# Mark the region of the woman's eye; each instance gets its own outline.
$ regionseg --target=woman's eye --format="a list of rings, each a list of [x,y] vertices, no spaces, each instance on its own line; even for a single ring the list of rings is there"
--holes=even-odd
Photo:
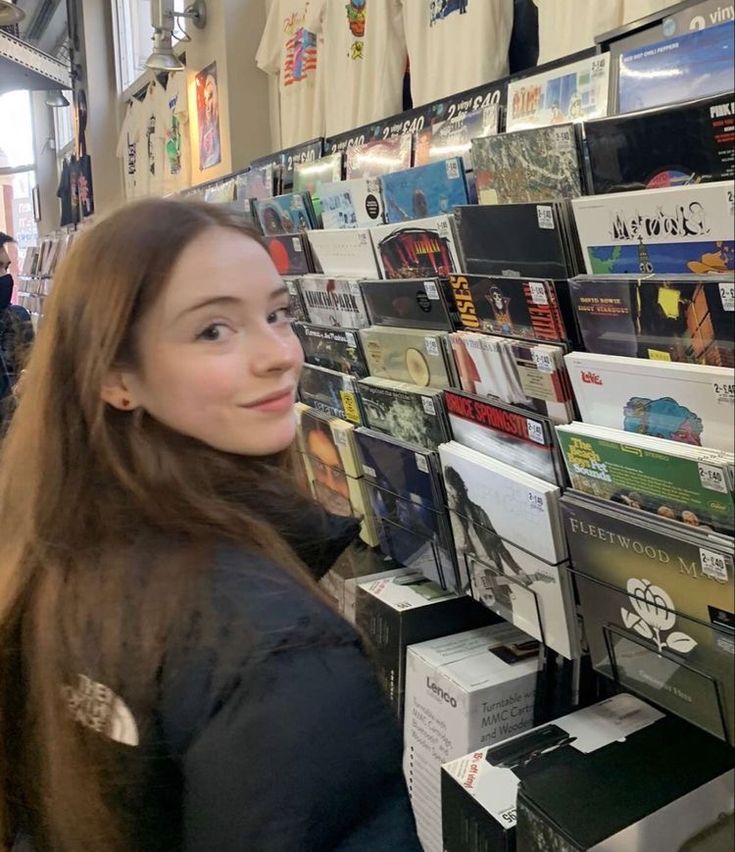
[[[269,314],[267,318],[269,323],[274,324],[292,323],[294,317],[292,312],[290,306],[285,306],[280,308],[279,308]]]
[[[197,340],[202,340],[210,342],[215,342],[220,341],[232,333],[232,329],[222,323],[213,323],[207,327],[197,335]]]

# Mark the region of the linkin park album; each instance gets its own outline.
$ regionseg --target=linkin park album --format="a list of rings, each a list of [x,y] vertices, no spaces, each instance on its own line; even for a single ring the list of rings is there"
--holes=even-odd
[[[355,329],[366,327],[370,322],[358,282],[352,279],[336,278],[315,275],[303,276],[300,282],[300,290],[310,323],[327,327]]]

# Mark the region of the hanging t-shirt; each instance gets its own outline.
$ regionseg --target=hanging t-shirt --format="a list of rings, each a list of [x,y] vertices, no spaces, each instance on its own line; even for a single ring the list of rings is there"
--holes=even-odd
[[[400,0],[316,0],[312,0],[306,22],[308,29],[324,36],[319,55],[319,71],[323,94],[326,135],[333,135],[402,111],[402,86],[407,59]]]
[[[279,77],[281,143],[284,148],[324,134],[323,115],[319,94],[317,74],[317,37],[315,33],[307,29],[305,24],[310,8],[310,0],[272,0],[265,28],[256,57],[257,66],[267,74]]]
[[[145,97],[142,103],[143,109],[143,139],[144,155],[143,159],[147,172],[147,195],[154,196],[159,196],[163,194],[163,139],[159,126],[161,87],[156,81],[150,83]]]
[[[160,168],[163,194],[175,193],[191,185],[191,159],[189,141],[189,122],[187,76],[185,72],[169,73],[166,89],[158,85],[156,94],[158,106],[156,129],[162,145]]]
[[[147,186],[147,179],[146,168],[143,162],[144,132],[143,126],[144,118],[144,111],[142,103],[136,98],[132,98],[127,107],[119,136],[116,154],[123,162],[126,198],[132,199],[146,194]]]
[[[596,0],[535,0],[539,15],[539,65],[583,50],[593,46],[595,37],[622,25],[624,0],[605,0],[601,3]]]
[[[513,22],[513,0],[401,0],[411,76],[411,91],[414,107],[435,100],[500,78],[508,74],[508,52]]]
[[[623,0],[624,7],[622,24],[626,24],[660,11],[673,5],[675,0]]]
[[[61,174],[59,184],[57,191],[57,196],[60,200],[61,211],[60,220],[60,228],[73,223],[72,202],[71,170],[69,162],[66,158],[63,161]]]

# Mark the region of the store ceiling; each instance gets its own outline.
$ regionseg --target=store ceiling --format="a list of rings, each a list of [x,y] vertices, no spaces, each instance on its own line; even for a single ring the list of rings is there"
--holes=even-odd
[[[65,56],[65,44],[67,37],[67,15],[66,0],[17,0],[17,5],[26,12],[26,18],[19,26],[19,37],[33,46],[54,57],[59,58]]]
[[[17,5],[26,12],[26,18],[16,27],[0,32],[0,93],[17,89],[43,90],[68,88],[68,84],[60,82],[68,75],[69,63],[67,24],[67,0],[17,0]]]

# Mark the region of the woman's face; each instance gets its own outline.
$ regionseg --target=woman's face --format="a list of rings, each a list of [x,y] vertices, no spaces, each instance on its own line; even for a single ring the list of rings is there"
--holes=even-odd
[[[213,228],[200,235],[182,252],[162,293],[140,325],[138,343],[139,369],[121,374],[132,405],[144,408],[149,414],[171,428],[225,452],[258,456],[283,451],[292,441],[296,432],[293,405],[303,357],[300,342],[293,332],[289,310],[289,296],[267,252],[258,243],[230,228]]]

